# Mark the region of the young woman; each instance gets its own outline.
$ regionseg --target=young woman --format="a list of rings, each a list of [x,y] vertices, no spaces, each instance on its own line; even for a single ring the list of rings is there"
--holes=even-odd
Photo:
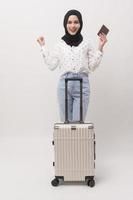
[[[99,42],[98,49],[94,50],[92,46],[90,41],[86,41],[81,34],[82,27],[83,25],[82,16],[80,12],[76,10],[69,10],[66,14],[64,18],[64,22],[65,34],[61,39],[55,46],[52,52],[49,52],[45,45],[45,40],[42,36],[37,39],[38,42],[41,46],[41,51],[45,62],[49,67],[50,70],[53,70],[59,67],[61,71],[60,79],[58,85],[58,96],[60,112],[60,117],[61,121],[65,121],[65,78],[71,78],[75,77],[82,78],[83,82],[83,87],[82,91],[83,99],[83,119],[84,121],[87,112],[89,100],[90,93],[89,82],[89,73],[95,70],[100,63],[103,53],[103,47],[107,41],[106,35],[100,34],[99,38]],[[78,81],[70,81],[68,85],[68,117],[69,121],[78,121],[80,118],[80,89]]]

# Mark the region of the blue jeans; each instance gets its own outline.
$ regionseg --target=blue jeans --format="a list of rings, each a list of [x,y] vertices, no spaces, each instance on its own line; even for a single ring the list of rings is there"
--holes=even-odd
[[[87,112],[89,100],[90,93],[89,80],[88,75],[84,73],[75,73],[69,72],[62,75],[61,76],[59,80],[57,91],[58,98],[59,104],[60,116],[60,120],[64,122],[65,120],[65,78],[82,78],[83,82],[82,87],[83,85],[82,92],[82,97],[83,103],[82,101],[83,111],[83,120],[84,122],[85,118]],[[78,81],[69,81],[68,84],[68,120],[72,122],[81,120],[80,119],[80,82]]]

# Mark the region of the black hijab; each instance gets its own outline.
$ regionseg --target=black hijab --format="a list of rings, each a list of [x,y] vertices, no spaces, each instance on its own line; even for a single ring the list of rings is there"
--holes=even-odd
[[[81,13],[79,11],[75,10],[69,10],[66,14],[64,18],[64,24],[63,22],[65,30],[65,34],[62,38],[68,45],[73,46],[77,46],[82,42],[83,38],[81,34],[80,33],[82,29],[83,24],[82,17]],[[76,15],[78,18],[80,25],[80,27],[77,33],[74,35],[69,34],[67,30],[67,22],[70,15]]]

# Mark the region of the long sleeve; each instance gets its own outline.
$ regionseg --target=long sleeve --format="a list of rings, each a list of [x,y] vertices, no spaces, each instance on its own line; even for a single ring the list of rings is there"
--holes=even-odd
[[[58,67],[59,61],[60,52],[59,51],[59,46],[56,44],[52,51],[50,53],[49,50],[48,51],[47,47],[43,46],[41,48],[41,52],[45,63],[48,67],[50,70],[54,70]]]
[[[88,65],[89,71],[92,72],[98,67],[101,61],[103,54],[100,50],[94,50],[93,46],[91,45],[93,44],[89,44],[88,56],[89,60]]]

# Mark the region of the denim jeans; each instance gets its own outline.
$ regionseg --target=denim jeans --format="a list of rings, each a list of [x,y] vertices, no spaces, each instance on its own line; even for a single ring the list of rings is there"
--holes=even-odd
[[[83,120],[84,122],[85,118],[88,108],[89,98],[90,94],[89,79],[87,74],[83,73],[75,73],[69,72],[62,75],[61,76],[58,83],[57,93],[59,104],[60,116],[60,120],[64,122],[65,120],[65,78],[82,78],[83,82],[82,87],[82,98],[83,116]],[[80,82],[78,81],[69,81],[68,84],[68,120],[72,122],[81,120],[80,119]]]

